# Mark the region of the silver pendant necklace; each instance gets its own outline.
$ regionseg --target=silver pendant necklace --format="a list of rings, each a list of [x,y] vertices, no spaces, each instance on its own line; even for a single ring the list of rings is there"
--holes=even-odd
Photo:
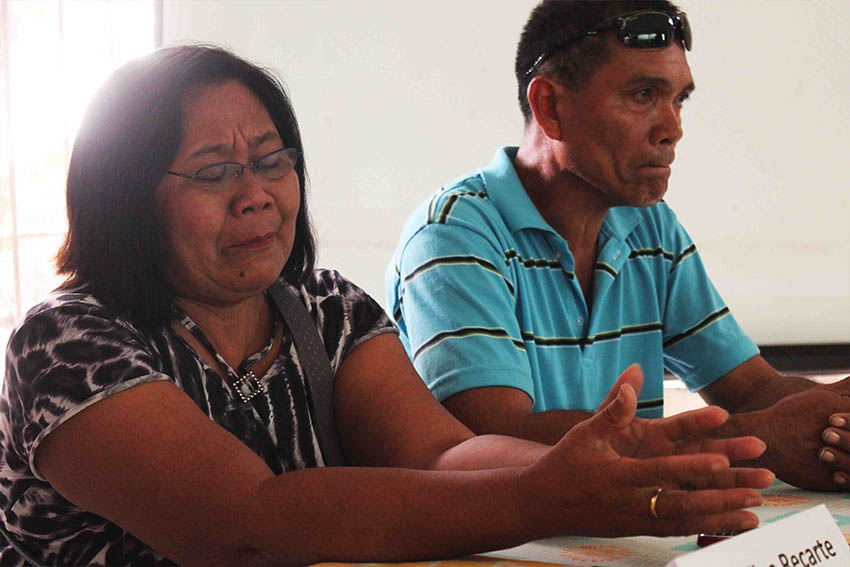
[[[265,391],[265,386],[261,383],[252,369],[254,365],[264,358],[271,351],[278,333],[278,328],[280,324],[278,317],[274,316],[274,309],[272,309],[273,317],[273,322],[270,341],[263,349],[244,360],[239,366],[240,376],[219,354],[197,324],[184,312],[175,305],[172,308],[172,313],[177,320],[185,328],[212,354],[227,373],[227,381],[236,398],[243,403],[248,403],[254,398]]]

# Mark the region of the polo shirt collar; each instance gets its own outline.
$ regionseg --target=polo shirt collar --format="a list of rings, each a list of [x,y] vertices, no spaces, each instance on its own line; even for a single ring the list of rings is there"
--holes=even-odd
[[[487,194],[511,232],[515,232],[524,229],[537,229],[555,233],[554,229],[545,221],[533,203],[519,180],[513,165],[518,150],[517,146],[506,146],[497,150],[492,162],[480,171]]]
[[[601,230],[607,237],[615,237],[625,241],[638,224],[640,220],[640,216],[638,210],[634,207],[629,207],[624,206],[610,208],[602,225]]]
[[[515,232],[524,229],[536,229],[558,234],[544,219],[531,200],[517,176],[513,163],[518,150],[517,146],[505,146],[497,150],[491,163],[480,171],[487,193],[509,230]],[[627,237],[639,223],[640,215],[634,207],[614,207],[608,211],[601,230],[607,237],[615,237],[625,241]]]

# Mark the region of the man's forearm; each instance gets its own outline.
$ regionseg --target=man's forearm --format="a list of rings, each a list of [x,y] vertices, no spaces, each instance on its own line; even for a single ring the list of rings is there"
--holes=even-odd
[[[737,409],[736,413],[741,412],[750,412],[765,409],[771,406],[783,398],[810,389],[818,384],[804,377],[782,375],[771,380],[767,381],[759,391],[753,392],[746,404]]]
[[[514,426],[515,432],[505,434],[545,444],[554,445],[574,426],[592,416],[593,412],[577,410],[552,410],[543,412],[533,413],[526,416]]]
[[[445,451],[429,468],[436,470],[475,470],[526,466],[539,460],[547,452],[551,449],[550,445],[517,438],[499,435],[480,435],[467,440]]]
[[[729,388],[712,392],[710,387],[700,393],[709,405],[719,405],[733,414],[752,412],[766,409],[784,398],[809,389],[818,384],[804,377],[780,375],[777,376],[751,383],[748,391],[741,391]]]
[[[503,435],[554,446],[570,429],[594,415],[592,411],[568,410],[554,410],[539,412],[534,412],[531,399],[524,393],[513,388],[487,387],[471,389],[461,392],[443,401],[444,406],[460,421],[477,435]]]

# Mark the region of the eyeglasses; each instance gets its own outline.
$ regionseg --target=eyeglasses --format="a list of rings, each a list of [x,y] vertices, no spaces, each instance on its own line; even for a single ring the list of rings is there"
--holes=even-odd
[[[227,188],[230,181],[241,177],[246,168],[263,177],[270,180],[278,180],[287,175],[296,166],[300,152],[293,148],[281,148],[263,156],[252,163],[244,164],[237,162],[218,162],[202,167],[193,175],[170,171],[165,172],[171,175],[190,179],[207,189],[213,191],[220,191]]]
[[[664,12],[647,10],[627,13],[604,21],[597,26],[579,35],[557,45],[539,56],[525,74],[530,74],[545,61],[557,52],[571,44],[587,36],[594,35],[607,30],[616,29],[618,38],[626,47],[642,49],[661,48],[670,47],[674,37],[681,41],[687,51],[691,51],[692,39],[691,29],[685,13],[681,12],[671,15]]]

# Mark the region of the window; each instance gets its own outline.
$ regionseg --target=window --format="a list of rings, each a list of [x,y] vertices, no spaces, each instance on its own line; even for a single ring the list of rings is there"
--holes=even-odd
[[[0,0],[0,165],[0,346],[0,373],[5,373],[5,347],[12,328],[27,309],[43,297],[61,281],[55,274],[54,257],[66,231],[64,178],[77,129],[89,98],[110,72],[130,59],[155,49],[158,3],[154,0],[59,0],[34,2],[29,0]]]

